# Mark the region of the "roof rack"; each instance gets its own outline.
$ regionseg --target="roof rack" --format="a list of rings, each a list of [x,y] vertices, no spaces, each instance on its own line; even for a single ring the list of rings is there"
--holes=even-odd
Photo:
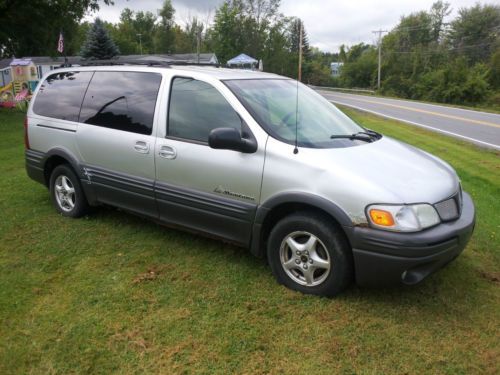
[[[190,66],[203,66],[214,67],[218,68],[222,66],[218,63],[217,64],[209,63],[201,63],[197,62],[181,61],[169,61],[171,62],[166,62],[170,65]]]
[[[78,64],[84,66],[105,66],[128,65],[135,65],[154,66],[158,66],[170,68],[172,65],[189,66],[203,66],[220,67],[219,64],[204,63],[200,63],[185,61],[176,61],[154,60],[121,60],[118,59],[114,60],[94,60],[82,61]]]
[[[85,66],[105,66],[128,65],[138,65],[153,66],[157,66],[170,67],[170,63],[166,61],[150,60],[121,60],[115,59],[117,60],[95,60],[81,61],[78,65]]]

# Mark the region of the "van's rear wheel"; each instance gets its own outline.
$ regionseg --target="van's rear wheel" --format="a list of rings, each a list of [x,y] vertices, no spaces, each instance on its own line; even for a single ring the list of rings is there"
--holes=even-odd
[[[342,231],[327,218],[313,213],[303,212],[290,215],[278,222],[272,230],[269,236],[267,253],[269,262],[276,279],[281,283],[290,288],[304,293],[328,296],[334,296],[342,291],[352,282],[353,272],[352,252]]]
[[[89,206],[80,184],[79,180],[71,168],[68,165],[64,164],[56,167],[52,172],[50,179],[50,190],[52,201],[55,207],[62,215],[75,218],[80,217],[87,213]]]

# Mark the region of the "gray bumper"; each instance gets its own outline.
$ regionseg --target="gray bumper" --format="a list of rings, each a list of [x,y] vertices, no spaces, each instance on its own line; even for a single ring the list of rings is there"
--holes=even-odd
[[[462,213],[459,219],[452,222],[444,223],[424,231],[415,233],[397,233],[361,227],[355,227],[350,230],[349,237],[353,250],[356,278],[356,282],[362,286],[380,286],[401,283],[411,285],[417,283],[455,259],[465,248],[472,234],[475,224],[475,211],[473,203],[469,195],[464,192]]]
[[[43,166],[43,162],[45,158],[45,154],[41,152],[33,150],[25,150],[25,163],[26,171],[29,177],[34,180],[45,185],[46,184]]]

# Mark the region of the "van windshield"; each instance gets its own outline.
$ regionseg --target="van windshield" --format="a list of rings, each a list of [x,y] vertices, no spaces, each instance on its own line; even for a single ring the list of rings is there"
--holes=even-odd
[[[357,140],[342,137],[366,131],[319,94],[305,85],[299,83],[297,88],[297,82],[289,79],[243,79],[241,80],[228,80],[224,82],[238,98],[259,124],[272,136],[282,141],[293,144],[295,140],[296,124],[298,145],[304,147],[319,148],[344,147],[358,143],[364,143]]]

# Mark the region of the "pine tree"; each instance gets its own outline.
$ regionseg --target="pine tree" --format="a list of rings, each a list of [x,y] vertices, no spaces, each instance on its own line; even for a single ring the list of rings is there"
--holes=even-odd
[[[83,58],[90,59],[110,59],[120,53],[118,48],[107,32],[102,21],[97,17],[94,23],[89,30],[85,41],[81,49],[80,54]]]

